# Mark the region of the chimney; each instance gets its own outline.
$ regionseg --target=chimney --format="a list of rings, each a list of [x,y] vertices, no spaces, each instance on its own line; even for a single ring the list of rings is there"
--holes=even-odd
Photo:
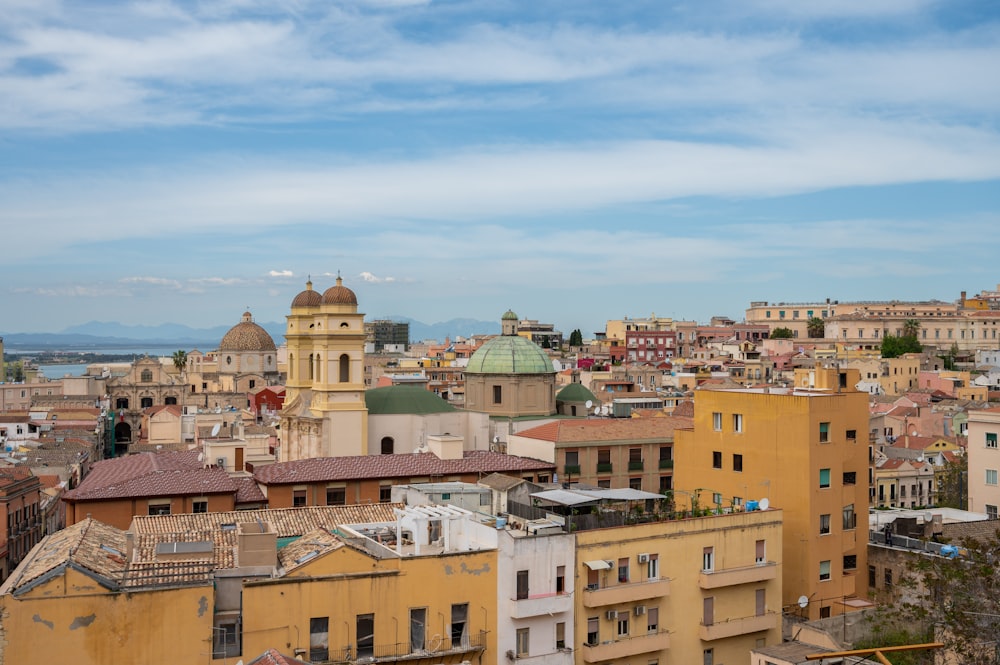
[[[960,300],[960,305],[963,307],[966,299],[967,292],[963,290],[963,291],[959,292],[961,293]]]

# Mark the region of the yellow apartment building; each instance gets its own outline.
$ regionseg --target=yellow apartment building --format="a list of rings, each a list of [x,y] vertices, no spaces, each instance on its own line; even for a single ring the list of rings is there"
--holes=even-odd
[[[695,392],[693,429],[676,431],[674,449],[676,472],[674,482],[682,500],[686,494],[706,503],[739,508],[749,500],[769,499],[770,505],[784,509],[782,586],[784,606],[793,606],[802,595],[809,599],[808,614],[811,619],[835,615],[851,607],[865,605],[868,487],[865,480],[869,470],[867,395],[852,388],[860,380],[856,370],[816,369],[796,378],[796,386],[804,383],[810,387],[701,391]]]
[[[575,633],[577,637],[577,663],[627,662],[649,664],[684,663],[744,663],[751,648],[781,643],[782,553],[782,511],[770,509],[583,531],[576,534]]]
[[[421,665],[433,663],[496,662],[496,528],[472,521],[470,512],[451,506],[368,505],[137,517],[127,532],[88,518],[40,542],[0,588],[0,665],[34,662],[141,665],[248,662],[269,649],[312,662],[403,662]]]

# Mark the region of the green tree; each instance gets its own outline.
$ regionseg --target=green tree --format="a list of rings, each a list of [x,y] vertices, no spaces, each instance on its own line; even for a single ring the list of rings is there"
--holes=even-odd
[[[183,372],[186,366],[187,354],[184,350],[177,350],[171,355],[172,362],[175,367],[179,372]]]
[[[968,484],[968,459],[963,455],[945,463],[942,469],[935,474],[935,479],[937,487],[937,494],[935,498],[936,506],[947,507],[965,510],[967,506]]]
[[[956,370],[956,359],[959,353],[957,342],[952,344],[949,350],[943,355],[938,356],[943,360],[944,370]]]
[[[881,603],[873,618],[873,642],[905,629],[915,641],[921,642],[932,636],[943,643],[953,662],[969,665],[995,665],[998,661],[997,640],[1000,635],[1000,574],[996,552],[1000,551],[1000,538],[995,534],[983,542],[963,541],[961,554],[955,558],[931,555],[914,555],[898,583],[896,603]],[[917,663],[933,663],[933,652],[927,652]]]
[[[571,333],[569,339],[569,346],[574,347],[583,346],[583,340],[582,333],[580,329],[574,329]]]
[[[881,356],[884,358],[895,358],[907,353],[920,353],[922,350],[922,346],[916,336],[899,336],[887,335],[883,337],[881,345]]]
[[[920,330],[920,323],[918,319],[909,318],[904,321],[902,328],[902,337],[910,337],[917,338]]]
[[[823,338],[825,335],[825,324],[822,318],[816,317],[811,317],[807,322],[807,330],[809,338]]]
[[[771,339],[789,339],[793,338],[793,334],[792,330],[786,327],[777,327],[771,331],[770,336]]]

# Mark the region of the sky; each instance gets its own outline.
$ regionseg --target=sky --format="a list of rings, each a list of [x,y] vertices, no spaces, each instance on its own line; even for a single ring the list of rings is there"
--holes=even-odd
[[[309,276],[321,292],[340,274],[369,317],[406,316],[429,323],[460,317],[494,321],[507,309],[564,330],[603,331],[606,319],[655,315],[704,321],[717,314],[741,319],[750,301],[945,300],[998,287],[1000,275],[1000,6],[993,0],[573,0],[353,0],[116,1],[2,0],[0,27],[0,331],[55,332],[91,320],[204,327],[236,322],[248,307],[258,321],[281,321]]]

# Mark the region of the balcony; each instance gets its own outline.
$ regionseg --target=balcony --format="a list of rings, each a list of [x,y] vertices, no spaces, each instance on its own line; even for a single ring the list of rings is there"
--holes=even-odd
[[[447,656],[459,656],[458,661],[465,660],[464,656],[484,652],[487,644],[485,630],[467,636],[459,641],[443,639],[438,635],[427,637],[426,650],[411,651],[411,643],[407,642],[376,645],[362,650],[360,655],[356,647],[348,646],[341,649],[329,649],[328,660],[313,660],[318,663],[358,664],[387,663],[422,661],[433,658],[435,662],[452,662]]]
[[[515,619],[523,619],[537,616],[558,614],[572,611],[573,607],[572,595],[565,593],[550,593],[527,596],[528,598],[512,599],[512,606],[511,617]]]
[[[641,459],[637,461],[628,461],[628,471],[642,471],[644,468],[644,463]]]
[[[670,638],[667,630],[643,635],[628,637],[595,645],[585,645],[582,649],[583,661],[587,663],[599,662],[613,659],[626,658],[645,653],[658,652],[670,648]]]
[[[701,624],[699,628],[699,636],[701,640],[710,641],[774,629],[778,629],[778,613],[771,612],[764,615],[732,619],[707,625]]]
[[[574,665],[574,653],[572,649],[563,648],[551,653],[525,656],[516,656],[516,662],[521,665],[529,664],[533,665],[537,664],[542,665]]]
[[[659,469],[674,469],[674,459],[660,459],[659,462]]]
[[[608,462],[603,463],[599,462],[597,465],[596,469],[598,473],[611,473],[613,469],[612,463]]]
[[[587,588],[583,594],[583,606],[590,608],[627,603],[669,596],[670,592],[670,579],[666,578],[632,583],[617,584],[610,586],[595,588]]]
[[[699,578],[699,585],[701,589],[712,589],[749,583],[759,582],[776,579],[777,567],[775,562],[764,562],[751,566],[710,571],[701,571]]]
[[[581,468],[579,464],[573,465],[568,465],[568,464],[564,466],[564,474],[569,475],[580,475],[581,471]]]

